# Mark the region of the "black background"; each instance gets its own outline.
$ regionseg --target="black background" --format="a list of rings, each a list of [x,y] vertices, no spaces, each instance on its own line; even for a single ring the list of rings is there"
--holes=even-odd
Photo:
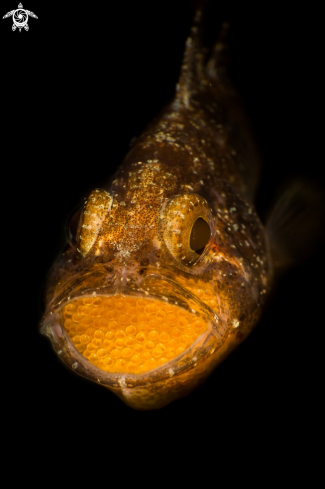
[[[244,439],[254,437],[256,446],[267,439],[278,439],[278,445],[296,444],[317,434],[322,398],[320,334],[324,326],[323,311],[324,248],[282,278],[260,323],[249,339],[214,372],[203,387],[190,396],[159,411],[137,412],[128,408],[110,392],[71,373],[57,359],[48,341],[38,334],[37,326],[41,316],[40,296],[45,275],[64,243],[64,223],[70,212],[88,191],[103,184],[127,152],[131,138],[140,134],[144,127],[173,96],[192,13],[190,3],[185,1],[141,3],[110,2],[105,6],[96,2],[65,4],[26,0],[22,3],[39,17],[29,21],[30,32],[11,32],[12,18],[1,20],[1,194],[2,292],[5,306],[2,311],[2,356],[4,407],[20,444],[36,435],[40,448],[52,436],[61,436],[69,448],[72,437],[75,445],[91,437],[95,447],[104,438],[109,456],[112,445],[123,450],[123,440],[145,440],[153,452],[161,449],[161,441],[186,444],[218,437],[221,444],[229,437],[236,440],[236,433],[244,433]],[[288,9],[265,1],[256,8],[242,4],[216,2],[210,16],[213,38],[223,20],[230,20],[232,28],[233,76],[251,115],[266,159],[258,199],[259,209],[263,215],[279,190],[297,176],[316,179],[324,185],[323,129],[319,116],[324,113],[320,78],[322,36],[317,21],[321,13],[311,10]],[[17,7],[14,1],[1,1],[1,15]]]

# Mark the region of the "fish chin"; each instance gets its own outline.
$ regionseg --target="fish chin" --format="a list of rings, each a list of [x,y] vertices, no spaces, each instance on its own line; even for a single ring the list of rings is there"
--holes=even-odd
[[[141,288],[113,284],[100,288],[96,287],[80,290],[80,286],[63,298],[62,294],[45,316],[41,326],[41,333],[49,337],[55,350],[64,363],[82,376],[108,387],[133,407],[141,409],[150,409],[164,405],[171,401],[170,396],[161,393],[149,402],[153,391],[158,392],[174,385],[176,398],[185,395],[183,391],[190,386],[190,390],[201,380],[207,376],[215,365],[213,353],[222,345],[222,329],[207,306],[187,290],[181,287],[167,277],[149,272],[143,279]],[[143,394],[143,389],[152,393],[148,396]]]

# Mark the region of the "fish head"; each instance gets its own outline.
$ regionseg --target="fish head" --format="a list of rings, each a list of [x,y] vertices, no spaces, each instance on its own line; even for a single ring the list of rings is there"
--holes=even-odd
[[[55,349],[64,362],[81,375],[115,390],[141,388],[179,378],[184,386],[187,381],[202,380],[247,335],[260,312],[261,290],[266,290],[268,278],[267,248],[263,228],[251,207],[225,182],[220,181],[212,191],[210,187],[189,187],[179,182],[177,174],[155,169],[151,163],[144,170],[146,184],[136,187],[132,173],[126,178],[119,175],[109,190],[97,188],[91,192],[73,218],[69,236],[70,244],[57,261],[49,277],[46,294],[46,311],[41,324],[41,332],[49,336]]]

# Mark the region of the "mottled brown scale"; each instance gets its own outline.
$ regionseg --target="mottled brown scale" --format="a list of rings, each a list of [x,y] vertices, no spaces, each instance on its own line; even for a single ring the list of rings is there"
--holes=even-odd
[[[199,13],[187,43],[181,73],[174,100],[138,139],[105,189],[95,189],[87,198],[80,216],[77,233],[77,249],[70,247],[59,258],[49,277],[46,292],[47,307],[42,324],[42,332],[48,335],[61,358],[77,372],[109,388],[131,406],[140,409],[159,408],[188,393],[212,371],[250,332],[258,320],[270,284],[271,274],[270,260],[265,232],[252,204],[258,179],[259,157],[240,99],[229,83],[223,62],[223,31],[209,61],[199,39]],[[180,355],[144,373],[133,374],[123,370],[124,360],[120,360],[120,369],[112,373],[102,370],[82,356],[83,345],[75,346],[62,325],[62,312],[67,304],[83,297],[108,297],[117,295],[127,311],[127,298],[152,298],[152,308],[166,303],[177,306],[181,314],[185,310],[206,323],[206,331]],[[202,250],[191,248],[192,228],[199,218],[208,238],[203,238]],[[134,316],[125,313],[121,321],[132,321]],[[144,318],[148,322],[157,320],[148,313]]]

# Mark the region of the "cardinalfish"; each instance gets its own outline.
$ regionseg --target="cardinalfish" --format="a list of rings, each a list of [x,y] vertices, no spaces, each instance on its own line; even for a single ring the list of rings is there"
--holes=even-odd
[[[70,221],[67,247],[57,260],[48,277],[45,294],[46,310],[39,330],[49,337],[56,352],[64,363],[80,375],[106,387],[135,409],[157,409],[191,392],[248,336],[258,321],[271,285],[273,270],[271,251],[267,232],[255,211],[253,203],[258,180],[260,158],[252,132],[238,94],[230,83],[227,71],[227,24],[223,24],[217,42],[208,55],[201,41],[201,12],[197,11],[187,43],[174,99],[135,142],[114,176],[105,187],[92,190]]]

